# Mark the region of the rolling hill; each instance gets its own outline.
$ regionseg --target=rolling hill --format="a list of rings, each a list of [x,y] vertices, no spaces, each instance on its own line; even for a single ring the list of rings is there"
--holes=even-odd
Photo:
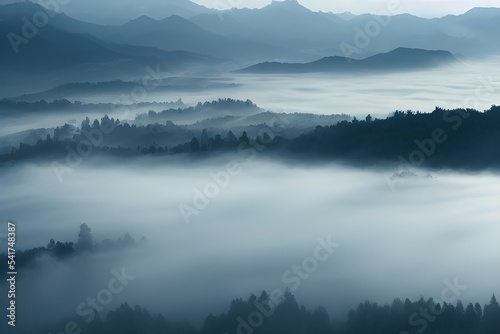
[[[432,51],[417,49],[399,48],[390,52],[376,55],[360,60],[337,56],[331,57],[326,57],[316,61],[308,63],[289,63],[267,62],[254,65],[237,71],[241,73],[258,73],[265,74],[288,73],[348,72],[369,71],[394,71],[417,70],[446,65],[453,63],[457,60],[450,52],[444,51]]]

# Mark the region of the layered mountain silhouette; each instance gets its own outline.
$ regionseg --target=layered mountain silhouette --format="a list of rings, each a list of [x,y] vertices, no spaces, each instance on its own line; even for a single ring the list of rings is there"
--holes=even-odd
[[[393,71],[416,70],[452,64],[457,60],[449,51],[432,51],[417,49],[399,48],[390,52],[377,55],[360,60],[343,57],[326,57],[316,61],[308,63],[289,63],[267,62],[254,65],[237,71],[243,73],[259,73],[263,74],[280,73],[303,73],[326,72],[343,72],[366,71]]]
[[[212,10],[188,0],[173,0],[149,2],[146,7],[143,2],[130,0],[111,1],[89,0],[83,1],[56,1],[57,11],[61,10],[72,17],[85,21],[103,25],[114,24],[122,24],[139,16],[146,15],[159,19],[167,16],[176,15],[187,18],[203,13],[214,12]],[[40,4],[50,6],[54,9],[54,2],[48,1],[32,1]],[[9,4],[19,2],[19,0],[0,0],[0,5]]]
[[[142,78],[149,73],[147,68],[160,69],[162,73],[174,73],[195,69],[199,66],[206,67],[221,61],[220,59],[179,49],[168,51],[149,46],[134,45],[104,40],[98,37],[112,27],[101,26],[76,20],[64,14],[53,12],[37,4],[25,2],[0,6],[0,50],[0,74],[3,79],[11,83],[0,88],[0,96],[9,96],[21,92],[14,87],[23,87],[23,92],[37,91],[57,86],[68,82],[87,81],[91,82],[122,79]],[[32,19],[38,13],[44,13],[48,19],[45,25],[35,25]]]
[[[489,57],[500,52],[500,8],[476,8],[462,15],[429,20],[405,14],[387,13],[394,16],[338,14],[311,11],[293,0],[277,2],[260,9],[235,9],[223,11],[195,10],[182,17],[172,10],[159,10],[153,17],[137,14],[137,18],[120,24],[97,24],[76,19],[64,13],[67,7],[61,5],[59,13],[30,2],[16,2],[0,6],[0,48],[0,75],[13,84],[1,87],[0,96],[4,97],[44,90],[69,82],[92,82],[122,80],[134,80],[146,74],[145,68],[158,66],[166,73],[216,73],[231,71],[259,64],[244,70],[275,73],[286,72],[313,72],[370,69],[411,69],[434,66],[452,61],[449,54],[411,51],[407,49],[446,50],[456,55]],[[49,18],[42,26],[34,25],[33,19],[39,12]],[[176,0],[170,4],[181,7],[191,6],[188,0]],[[378,34],[366,32],[367,26],[379,25]],[[388,50],[400,50],[384,56],[378,55]],[[23,83],[23,91],[16,90],[17,83]]]
[[[20,35],[23,27],[22,17],[31,18],[36,12],[45,11],[51,14],[48,24],[40,29],[36,37],[29,39],[29,45],[20,44],[19,49],[28,49],[26,53],[43,55],[39,60],[50,56],[54,64],[78,64],[88,61],[109,61],[116,58],[167,56],[154,49],[170,52],[180,51],[249,63],[270,60],[292,62],[310,62],[328,55],[335,55],[358,59],[401,47],[429,50],[447,50],[454,54],[475,55],[486,55],[500,52],[500,43],[491,43],[500,38],[496,33],[500,28],[500,8],[476,8],[462,15],[430,20],[404,14],[389,17],[373,15],[347,16],[330,13],[314,12],[302,6],[294,0],[273,3],[261,9],[234,9],[226,11],[207,11],[201,14],[186,18],[164,11],[165,18],[155,19],[144,15],[120,25],[100,25],[75,19],[63,13],[56,13],[30,2],[18,2],[0,7],[0,28],[2,35],[7,37],[10,32]],[[1,42],[4,51],[2,55],[5,65],[14,58],[8,38],[3,38]],[[366,34],[366,27],[370,24],[379,25],[379,34]],[[145,49],[119,48],[116,44],[125,44],[151,48]],[[17,61],[24,62],[31,59],[23,59],[26,55],[16,54]],[[55,54],[62,49],[67,53],[63,58]],[[95,37],[108,44],[99,43],[91,37]],[[184,54],[186,61],[191,61],[189,54]],[[92,45],[88,40],[100,45]]]
[[[492,43],[492,41],[500,42],[500,38],[495,32],[500,30],[500,8],[475,8],[462,15],[450,15],[442,18],[426,19],[403,13],[402,9],[398,11],[384,11],[379,15],[367,14],[358,16],[348,13],[341,14],[314,12],[300,5],[297,1],[291,0],[282,2],[273,2],[268,6],[261,9],[234,9],[218,13],[203,13],[189,19],[206,30],[226,36],[235,36],[277,45],[290,50],[294,55],[296,61],[312,61],[328,54],[333,54],[356,58],[372,55],[400,47],[417,48],[432,50],[447,50],[453,53],[474,56],[500,52],[500,43]],[[354,55],[345,55],[341,44],[348,44],[358,49]],[[292,57],[283,54],[281,60],[289,61]],[[367,26],[375,31],[366,34]]]
[[[205,30],[188,20],[177,15],[173,15],[157,20],[144,15],[120,25],[100,25],[77,20],[63,13],[55,13],[37,4],[29,3],[16,3],[0,7],[0,19],[3,19],[2,25],[8,22],[12,23],[9,31],[20,31],[22,27],[22,17],[32,17],[36,12],[49,11],[51,16],[48,26],[71,33],[91,35],[109,43],[129,44],[138,46],[153,47],[166,51],[176,51],[180,50],[198,54],[209,55],[224,59],[245,58],[250,59],[254,57],[261,59],[278,55],[284,51],[272,45],[268,45],[255,41],[227,37]]]
[[[0,69],[23,71],[51,70],[90,63],[127,62],[142,66],[154,62],[163,64],[172,69],[178,68],[187,63],[208,63],[216,59],[183,51],[167,52],[158,48],[112,43],[101,40],[89,33],[97,34],[99,26],[75,20],[63,14],[58,14],[33,3],[17,3],[0,7],[0,34],[5,37],[0,40],[0,45],[3,51],[0,55]],[[23,17],[31,17],[41,11],[53,16],[44,27],[38,27],[32,23],[27,25],[24,24]]]
[[[169,51],[180,50],[209,55],[220,58],[229,59],[251,59],[256,57],[262,59],[275,56],[279,54],[279,48],[272,45],[267,45],[260,42],[222,36],[203,29],[188,20],[178,16],[171,16],[161,20],[155,20],[146,16],[142,16],[125,24],[114,27],[103,28],[101,32],[97,33],[97,36],[108,42],[117,42],[158,48]]]

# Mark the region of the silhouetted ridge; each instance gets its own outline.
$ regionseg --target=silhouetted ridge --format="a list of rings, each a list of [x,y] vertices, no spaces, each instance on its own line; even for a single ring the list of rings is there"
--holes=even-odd
[[[317,126],[314,131],[301,134],[295,138],[287,138],[279,125],[262,125],[252,138],[245,130],[236,135],[231,131],[220,132],[193,130],[178,127],[168,121],[164,124],[152,124],[145,126],[130,125],[106,116],[100,122],[96,120],[91,124],[88,118],[82,123],[81,128],[86,131],[97,130],[103,126],[114,130],[107,135],[104,143],[92,149],[97,153],[110,156],[129,157],[142,154],[166,155],[185,153],[206,155],[219,152],[235,152],[239,150],[260,147],[264,154],[305,160],[312,159],[330,159],[343,160],[353,163],[372,164],[393,163],[403,160],[416,161],[416,165],[437,168],[475,169],[500,168],[500,153],[496,148],[500,138],[500,107],[494,106],[483,113],[472,109],[445,110],[437,107],[432,113],[408,112],[397,111],[386,119],[373,119],[369,114],[365,120],[359,121],[355,116],[351,122],[344,120],[329,126]],[[19,148],[13,149],[11,153],[0,155],[0,162],[63,157],[67,153],[66,149],[68,145],[75,150],[79,141],[86,139],[82,134],[76,133],[70,126],[56,128],[53,139],[49,136],[44,140],[40,139],[35,145],[20,144]],[[191,138],[186,142],[169,147],[156,144],[163,139],[180,133]],[[150,143],[147,147],[141,146],[144,140]],[[222,103],[243,103],[235,101],[222,101]],[[251,102],[247,101],[248,107],[253,109]],[[171,131],[175,126],[178,131]]]
[[[416,70],[452,64],[456,59],[449,51],[433,51],[418,49],[402,48],[398,48],[390,52],[380,54],[360,60],[337,56],[325,57],[316,61],[308,63],[289,63],[267,62],[254,65],[238,71],[244,73],[300,73],[323,72],[347,72],[370,71]]]

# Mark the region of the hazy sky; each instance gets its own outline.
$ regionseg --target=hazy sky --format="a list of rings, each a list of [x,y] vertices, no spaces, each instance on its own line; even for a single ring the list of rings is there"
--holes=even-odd
[[[500,7],[500,0],[368,0],[298,0],[301,4],[313,10],[317,11],[321,10],[323,11],[342,12],[349,11],[357,14],[371,12],[376,13],[388,8],[390,3],[399,2],[405,11],[417,15],[430,17],[435,16],[442,16],[448,14],[460,14],[465,12],[474,7]],[[262,7],[270,3],[272,0],[191,0],[194,2],[205,6],[214,8],[247,7]]]

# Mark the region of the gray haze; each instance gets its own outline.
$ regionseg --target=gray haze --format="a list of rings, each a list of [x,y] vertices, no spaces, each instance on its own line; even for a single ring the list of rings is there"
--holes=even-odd
[[[124,302],[145,307],[173,319],[187,318],[199,327],[207,314],[226,312],[231,299],[293,286],[282,275],[314,254],[319,239],[331,239],[341,246],[292,292],[309,308],[324,305],[335,320],[344,319],[348,310],[367,300],[384,305],[396,297],[418,299],[421,295],[440,299],[447,282],[457,281],[467,287],[459,297],[465,302],[487,303],[493,292],[499,294],[500,173],[491,171],[472,173],[444,170],[417,171],[428,178],[413,177],[387,182],[398,170],[396,155],[393,169],[359,168],[336,163],[300,162],[291,163],[265,152],[250,161],[241,153],[170,154],[176,145],[195,146],[191,138],[204,138],[233,131],[238,138],[245,129],[253,139],[262,127],[275,129],[288,139],[343,120],[386,117],[396,110],[432,112],[435,107],[489,109],[500,91],[499,8],[477,8],[461,15],[431,20],[404,14],[408,12],[431,16],[444,12],[463,13],[469,9],[471,1],[440,1],[430,10],[429,1],[402,1],[403,6],[387,15],[382,1],[349,1],[353,12],[376,12],[380,16],[326,13],[346,10],[347,1],[304,0],[273,4],[259,10],[239,9],[216,12],[206,7],[217,7],[218,0],[119,1],[73,0],[54,9],[58,14],[29,3],[1,7],[0,34],[23,33],[22,18],[45,14],[48,20],[24,43],[14,46],[9,39],[1,39],[0,73],[6,84],[1,84],[0,100],[12,110],[0,110],[0,153],[7,163],[0,165],[0,216],[17,222],[17,250],[48,245],[49,240],[76,242],[80,224],[88,223],[96,241],[119,238],[127,232],[138,239],[144,236],[147,241],[142,246],[121,251],[80,253],[61,261],[49,256],[38,257],[34,265],[23,268],[18,277],[19,320],[28,325],[75,316],[76,306],[106,287],[114,270],[124,269],[136,278],[103,311],[102,316]],[[242,74],[236,71],[261,62],[314,62],[334,55],[360,59],[402,47],[449,51],[458,61],[447,66],[388,73]],[[105,115],[138,126],[148,126],[148,130],[104,135],[101,147],[126,144],[131,156],[113,159],[93,154],[59,180],[51,165],[50,150],[24,154],[12,150],[22,143],[33,145],[65,123],[70,124],[58,141],[77,140],[82,120],[100,119]],[[242,167],[209,203],[187,219],[179,209],[196,205],[198,191],[214,185],[212,173],[221,174],[233,159]],[[198,111],[179,110],[224,98],[239,100]],[[39,100],[67,99],[59,109],[36,107]],[[280,118],[296,119],[289,128],[274,122],[272,113],[288,113]],[[170,148],[163,156],[146,153],[149,146]],[[226,8],[250,6],[244,1],[222,0]],[[345,44],[354,45],[357,51],[347,56]],[[491,1],[473,1],[476,6],[497,5]],[[260,8],[272,2],[268,0],[251,5]],[[4,230],[0,232],[0,247],[5,246]]]
[[[99,260],[79,258],[70,261],[83,261],[76,272],[59,263],[46,262],[25,282],[21,276],[22,291],[30,300],[30,309],[38,310],[48,297],[58,306],[51,310],[56,317],[71,311],[85,298],[104,288],[112,269],[124,267],[137,278],[116,300],[143,305],[172,317],[190,317],[197,324],[210,312],[225,311],[231,298],[273,289],[291,287],[282,281],[282,274],[294,264],[299,264],[312,253],[317,244],[316,239],[330,236],[341,246],[294,292],[300,301],[311,307],[323,303],[336,318],[344,316],[346,310],[367,299],[381,303],[391,302],[393,297],[439,297],[445,280],[457,280],[468,287],[460,299],[485,302],[493,292],[499,293],[497,283],[500,278],[496,237],[500,231],[497,223],[500,179],[498,175],[487,173],[473,175],[451,172],[431,172],[433,179],[413,179],[399,184],[393,193],[386,182],[385,171],[365,171],[331,165],[312,167],[292,166],[260,159],[249,162],[242,156],[227,156],[215,161],[177,166],[154,161],[120,167],[105,164],[80,166],[60,184],[49,165],[27,165],[6,169],[0,177],[2,188],[0,203],[4,217],[14,217],[19,223],[19,248],[45,245],[52,236],[57,240],[75,240],[79,224],[85,222],[91,226],[96,239],[116,238],[126,231],[137,237],[144,236],[149,240],[147,246],[131,253],[98,255]],[[194,188],[202,189],[210,180],[209,172],[221,172],[232,158],[239,161],[244,172],[231,178],[230,184],[187,225],[180,214],[178,204],[191,204]]]
[[[249,99],[265,110],[289,113],[311,113],[319,115],[348,114],[362,119],[369,114],[375,117],[384,118],[396,110],[408,110],[430,112],[437,106],[451,109],[460,107],[487,110],[494,102],[493,97],[500,92],[500,69],[497,65],[500,59],[496,57],[483,61],[464,61],[444,68],[415,72],[365,75],[318,74],[263,75],[244,74],[228,74],[221,77],[212,77],[208,79],[228,85],[217,89],[209,88],[194,91],[188,87],[184,90],[166,91],[159,88],[151,91],[148,95],[134,102],[145,102],[149,101],[166,102],[181,100],[188,106],[194,106],[199,102],[212,101],[224,97],[243,100]],[[100,119],[104,114],[123,120],[133,120],[136,115],[153,110],[159,113],[163,108],[126,106],[122,108],[115,107],[101,108],[90,113],[74,114],[52,113],[46,112],[41,115],[32,114],[8,119],[0,129],[0,144],[3,136],[36,128],[48,128],[66,123],[74,124],[78,126],[85,117]],[[86,103],[106,103],[123,101],[122,96],[130,97],[131,88],[99,95],[80,93],[64,95],[70,102],[79,101]],[[19,97],[18,100],[37,101],[44,97],[49,101],[60,98],[60,94],[37,94],[35,99]]]

